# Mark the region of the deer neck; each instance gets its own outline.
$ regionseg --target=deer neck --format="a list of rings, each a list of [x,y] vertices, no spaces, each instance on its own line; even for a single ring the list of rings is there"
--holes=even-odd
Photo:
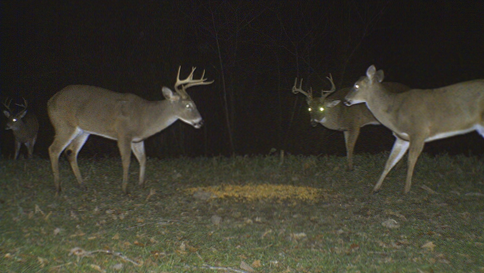
[[[347,129],[345,120],[347,107],[341,103],[331,108],[326,108],[325,110],[326,112],[324,118],[324,122],[322,122],[322,126],[323,125],[327,128],[334,130],[343,130]]]
[[[145,111],[147,118],[144,119],[150,129],[150,131],[155,131],[153,134],[158,132],[168,127],[172,124],[178,120],[178,116],[176,115],[173,103],[168,100],[162,100],[160,101],[151,102],[148,107],[145,108]]]
[[[382,114],[386,115],[392,111],[395,98],[396,94],[389,91],[386,87],[379,83],[371,90],[371,93],[369,97],[366,101],[368,107],[375,116],[381,116]]]
[[[394,114],[398,112],[398,108],[399,104],[397,103],[399,99],[398,96],[404,93],[393,92],[387,87],[378,82],[372,90],[371,94],[366,103],[368,107],[374,116],[384,125],[391,129],[395,129],[395,116]]]
[[[173,105],[169,100],[153,101],[140,100],[138,101],[124,104],[124,101],[120,107],[120,114],[115,122],[121,124],[119,129],[124,133],[121,133],[130,135],[135,142],[145,139],[161,131],[177,121],[178,117],[174,114],[175,110]],[[109,133],[100,135],[110,135]],[[116,136],[111,135],[111,137],[116,138]]]

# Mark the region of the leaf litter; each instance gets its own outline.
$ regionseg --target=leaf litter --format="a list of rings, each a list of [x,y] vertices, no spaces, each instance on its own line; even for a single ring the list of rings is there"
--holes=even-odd
[[[219,186],[196,187],[181,191],[186,194],[202,193],[202,201],[217,200],[206,204],[191,201],[180,203],[175,201],[188,200],[174,194],[173,198],[160,194],[163,190],[146,190],[126,199],[110,192],[108,196],[118,199],[118,203],[97,193],[90,199],[83,196],[84,200],[69,197],[72,202],[61,212],[62,206],[50,206],[49,202],[35,201],[26,206],[19,203],[12,214],[13,223],[23,224],[23,237],[40,244],[45,236],[56,237],[51,240],[68,242],[70,248],[76,242],[83,242],[82,248],[72,249],[69,256],[75,256],[79,260],[85,257],[105,254],[122,261],[129,272],[129,266],[137,266],[150,263],[155,266],[178,257],[184,263],[179,265],[197,264],[190,260],[190,255],[202,257],[203,265],[189,267],[193,269],[222,270],[229,272],[258,272],[259,267],[264,272],[270,268],[277,272],[313,272],[307,264],[298,269],[290,269],[286,257],[297,254],[297,250],[311,249],[312,253],[322,253],[336,260],[352,257],[354,263],[364,252],[381,264],[403,262],[402,257],[419,264],[424,272],[458,266],[456,255],[468,264],[482,268],[481,260],[482,254],[472,252],[443,254],[446,248],[468,242],[466,249],[483,250],[482,231],[467,228],[463,233],[453,222],[475,226],[477,221],[482,221],[484,213],[469,209],[470,202],[482,203],[480,196],[465,195],[460,199],[447,190],[432,186],[439,189],[439,194],[433,194],[428,189],[416,190],[404,199],[388,185],[386,190],[376,197],[364,197],[354,190],[362,185],[342,185],[333,191],[308,186],[276,185],[267,184],[238,186],[223,184]],[[222,235],[232,245],[230,250],[236,253],[248,248],[238,261],[223,263],[210,256],[207,252],[224,253],[228,250],[215,238]],[[103,272],[112,270],[123,270],[123,263],[107,266],[104,259],[78,263],[90,266],[92,272]],[[4,248],[3,259],[25,263],[27,257],[20,248],[13,248],[11,242],[9,248]],[[35,256],[38,266],[55,269],[73,262],[58,265],[60,259],[42,255]],[[142,231],[150,225],[154,227],[145,239],[131,240],[126,233]],[[273,249],[280,248],[281,256],[273,255],[252,256],[247,253]],[[211,242],[206,245],[194,237],[197,229],[206,227],[211,231],[202,239]],[[278,205],[284,201],[303,203],[318,203],[306,211],[305,204],[296,206]],[[91,230],[82,224],[96,218],[96,230]],[[59,225],[60,215],[65,222],[78,223],[75,230],[68,225]],[[246,227],[234,235],[224,233],[234,227]],[[150,256],[134,254],[141,248],[146,249]],[[307,257],[294,258],[293,268]],[[173,241],[178,242],[175,250],[166,247]],[[249,243],[250,238],[257,238],[262,244]],[[33,228],[22,223],[27,220],[36,224]],[[181,180],[188,176],[183,172],[175,178]],[[284,238],[291,245],[284,245],[277,238]],[[267,204],[248,202],[268,199]],[[85,200],[92,200],[92,206],[81,204]],[[168,219],[167,224],[157,224],[160,219]],[[373,228],[378,235],[378,229],[383,230],[380,237],[372,233]],[[115,247],[110,248],[109,239],[116,241]],[[110,234],[109,229],[115,226],[120,228]],[[345,192],[347,198],[343,199],[337,192]],[[347,267],[347,271],[355,271],[359,267]],[[249,220],[252,225],[238,225]],[[264,205],[270,207],[272,211],[265,211]],[[300,179],[298,183],[304,184],[306,180]],[[439,263],[450,267],[438,267]],[[183,219],[176,215],[187,215]],[[321,200],[331,202],[321,204]],[[221,211],[217,206],[225,206]],[[110,250],[117,248],[123,252]],[[480,189],[471,189],[474,193]],[[351,217],[355,214],[363,217]],[[84,249],[100,249],[90,251]]]

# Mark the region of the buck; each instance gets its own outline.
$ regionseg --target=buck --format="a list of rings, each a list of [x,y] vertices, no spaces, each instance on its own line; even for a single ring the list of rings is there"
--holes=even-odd
[[[193,79],[193,75],[196,68],[192,68],[190,75],[185,80],[180,80],[180,73],[181,67],[179,67],[176,82],[174,86],[175,92],[166,86],[161,89],[165,99],[160,101],[148,101],[130,93],[119,93],[97,87],[84,85],[69,85],[54,95],[48,102],[47,108],[49,117],[55,130],[55,139],[49,148],[49,152],[57,193],[61,192],[61,184],[59,178],[59,172],[58,159],[64,148],[69,162],[81,189],[85,187],[77,162],[78,153],[91,134],[96,135],[117,141],[122,160],[123,173],[122,190],[127,194],[128,172],[132,150],[139,163],[139,185],[143,186],[145,178],[145,168],[146,158],[144,144],[144,140],[168,127],[178,119],[198,129],[202,126],[203,120],[195,104],[185,90],[193,86],[210,84],[214,81],[206,82],[204,70],[200,79]]]
[[[353,154],[355,145],[359,135],[361,127],[368,125],[379,125],[380,123],[364,104],[355,105],[350,107],[346,106],[342,102],[351,88],[344,88],[337,91],[331,74],[327,78],[331,84],[331,90],[326,91],[322,89],[322,96],[317,98],[313,97],[312,87],[307,91],[302,90],[303,78],[299,83],[296,77],[292,91],[295,94],[300,93],[305,95],[311,120],[312,126],[317,126],[318,123],[331,130],[343,131],[344,135],[347,155],[347,170],[353,170]],[[410,88],[400,83],[385,83],[388,87],[396,92],[406,91]]]
[[[3,111],[8,120],[6,126],[6,130],[12,130],[14,136],[15,142],[15,146],[14,159],[15,161],[18,157],[22,143],[27,147],[28,151],[28,159],[32,158],[33,154],[34,147],[37,137],[38,133],[39,125],[37,118],[33,113],[27,111],[28,104],[24,98],[24,104],[15,104],[23,108],[19,113],[15,114],[14,115],[10,107],[11,100],[2,104],[7,109]]]
[[[392,131],[396,139],[384,169],[372,192],[379,190],[385,178],[389,172],[408,150],[408,167],[404,193],[408,193],[411,187],[414,168],[418,158],[422,151],[426,142],[476,131],[484,138],[484,80],[476,80],[459,83],[436,89],[412,89],[403,93],[394,93],[383,84],[384,74],[382,70],[378,70],[372,65],[366,70],[366,76],[360,78],[354,85],[351,92],[346,96],[346,104],[350,105],[365,103],[378,120]]]

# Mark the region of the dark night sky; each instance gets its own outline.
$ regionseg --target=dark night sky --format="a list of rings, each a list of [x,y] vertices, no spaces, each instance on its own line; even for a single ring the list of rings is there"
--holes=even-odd
[[[19,101],[23,96],[40,119],[41,127],[36,152],[38,156],[47,157],[47,148],[53,140],[53,130],[46,115],[46,102],[55,93],[69,84],[90,84],[121,92],[130,92],[150,100],[162,100],[160,89],[163,85],[172,86],[175,80],[177,66],[182,65],[187,71],[192,65],[206,70],[207,78],[216,80],[214,84],[189,91],[205,120],[205,126],[198,131],[180,122],[145,141],[149,156],[267,154],[272,148],[285,150],[294,154],[344,154],[343,134],[321,127],[311,128],[304,98],[290,93],[294,77],[304,77],[306,85],[318,89],[329,89],[325,76],[331,72],[338,87],[350,86],[373,64],[385,71],[386,80],[400,82],[415,88],[434,88],[484,76],[484,1],[351,1],[345,0],[323,1],[148,1],[68,1],[49,6],[43,1],[3,1],[1,5],[1,76],[0,99],[12,98]],[[433,154],[441,152],[483,155],[484,141],[475,133],[465,135],[427,144],[425,151]],[[366,126],[358,140],[356,153],[389,151],[393,142],[392,133],[380,126]],[[92,137],[80,154],[118,154],[115,142]],[[11,132],[0,130],[0,153],[4,156],[11,156],[13,139]],[[5,128],[5,118],[1,118],[0,127]]]

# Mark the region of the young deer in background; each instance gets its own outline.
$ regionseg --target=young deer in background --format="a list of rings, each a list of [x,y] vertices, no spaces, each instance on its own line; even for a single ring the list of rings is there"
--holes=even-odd
[[[436,140],[475,131],[484,137],[484,80],[473,80],[435,89],[412,89],[403,93],[394,93],[383,83],[384,75],[383,70],[378,70],[372,65],[366,70],[366,76],[360,78],[354,85],[353,89],[346,97],[346,104],[350,105],[365,103],[379,121],[393,132],[396,140],[381,176],[372,191],[377,192],[380,188],[383,181],[389,172],[409,149],[407,176],[404,193],[408,193],[411,187],[414,168],[418,158],[423,149],[425,142]]]
[[[127,194],[128,172],[132,150],[140,165],[139,178],[139,184],[143,185],[145,178],[145,168],[146,158],[144,144],[144,140],[166,128],[179,119],[199,129],[203,125],[203,120],[190,96],[186,93],[186,89],[193,86],[210,84],[214,81],[207,82],[204,76],[205,70],[200,79],[193,79],[193,75],[196,68],[192,68],[190,75],[185,80],[179,80],[181,66],[179,68],[174,92],[166,86],[162,88],[163,95],[167,99],[159,101],[148,101],[130,93],[119,93],[97,87],[84,85],[72,85],[66,87],[54,95],[48,102],[47,108],[49,117],[56,133],[54,141],[49,148],[49,153],[57,192],[62,191],[59,176],[58,157],[63,150],[67,149],[68,160],[81,188],[85,188],[77,163],[77,157],[78,153],[88,138],[92,134],[116,140],[121,154],[123,170],[122,191]]]
[[[7,108],[3,112],[8,119],[7,123],[6,130],[12,130],[14,136],[15,142],[15,146],[14,161],[18,158],[19,153],[22,143],[26,146],[28,150],[28,159],[32,158],[33,154],[34,147],[37,137],[39,128],[39,124],[36,116],[32,112],[27,113],[27,109],[28,105],[26,100],[24,98],[24,104],[15,104],[23,108],[19,113],[15,114],[14,115],[10,107],[11,100],[2,104]]]
[[[353,170],[353,156],[354,148],[360,132],[360,128],[367,125],[379,125],[380,123],[370,111],[366,105],[362,104],[349,107],[341,103],[351,88],[344,88],[337,91],[331,75],[327,78],[330,82],[332,86],[331,90],[326,91],[322,89],[322,97],[313,98],[312,88],[307,91],[302,90],[302,78],[298,87],[297,84],[298,81],[296,77],[292,91],[294,94],[301,93],[305,95],[307,99],[308,108],[311,118],[311,124],[316,127],[318,123],[331,130],[343,131],[346,145],[348,170]],[[410,88],[400,83],[388,83],[388,87],[398,92],[406,91]]]

